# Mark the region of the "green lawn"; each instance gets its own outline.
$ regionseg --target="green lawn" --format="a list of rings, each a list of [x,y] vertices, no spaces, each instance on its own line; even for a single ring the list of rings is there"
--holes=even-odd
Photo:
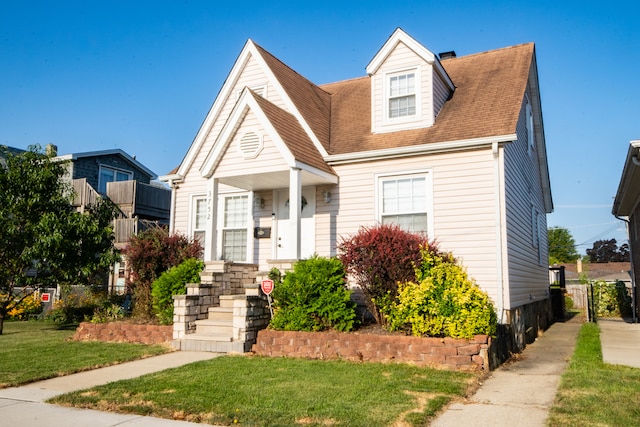
[[[607,364],[603,363],[598,324],[586,323],[581,328],[574,354],[562,378],[561,385],[548,421],[549,426],[640,426],[640,369]]]
[[[402,364],[359,363],[343,361],[328,361],[240,356],[226,356],[128,380],[122,381],[54,398],[52,402],[61,404],[226,425],[237,423],[246,426],[335,425],[362,426],[385,426],[403,421],[410,425],[424,425],[435,412],[452,399],[464,395],[476,378],[474,374],[429,369]]]
[[[163,353],[169,350],[165,347],[123,343],[83,342],[69,341],[70,337],[74,334],[75,326],[64,329],[57,324],[41,321],[13,322],[5,321],[4,331],[0,338],[0,388],[17,385],[122,362]]]

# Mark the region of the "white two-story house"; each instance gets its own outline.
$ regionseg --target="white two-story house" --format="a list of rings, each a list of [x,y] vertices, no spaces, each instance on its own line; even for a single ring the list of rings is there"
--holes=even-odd
[[[529,43],[457,58],[453,52],[438,56],[398,28],[369,62],[364,77],[317,86],[249,39],[243,48],[181,164],[170,174],[160,178],[172,185],[171,229],[201,239],[205,248],[205,259],[257,264],[265,272],[274,261],[306,258],[314,253],[333,257],[338,241],[357,232],[361,226],[395,222],[410,231],[426,232],[444,250],[451,251],[493,300],[501,323],[512,332],[518,348],[536,337],[538,329],[546,327],[551,316],[548,291],[546,214],[552,211],[552,205],[534,44]]]

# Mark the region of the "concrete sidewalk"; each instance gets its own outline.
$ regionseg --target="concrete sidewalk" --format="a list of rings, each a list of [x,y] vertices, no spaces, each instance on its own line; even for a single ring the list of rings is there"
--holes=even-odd
[[[601,331],[600,335],[603,359],[604,363],[623,365],[638,368],[640,368],[640,323],[628,323],[621,319],[599,319],[598,324]]]
[[[582,324],[582,316],[576,316],[570,320],[553,324],[546,332],[533,343],[526,347],[519,360],[503,365],[491,373],[475,394],[463,402],[450,405],[431,425],[439,427],[450,427],[466,425],[472,425],[476,427],[502,425],[545,426],[549,410],[553,403],[563,373],[574,350],[578,332]]]
[[[203,425],[136,415],[111,413],[92,410],[62,407],[43,403],[48,399],[58,395],[125,379],[134,378],[147,374],[219,356],[215,353],[179,351],[126,363],[32,383],[19,387],[0,389],[0,425],[28,427],[87,427],[110,427],[114,426],[133,427],[182,427]]]

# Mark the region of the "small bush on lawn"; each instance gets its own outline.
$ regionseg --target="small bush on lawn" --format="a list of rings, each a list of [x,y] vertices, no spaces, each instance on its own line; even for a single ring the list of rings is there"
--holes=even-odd
[[[421,260],[420,247],[426,247],[433,252],[437,251],[435,243],[428,241],[425,235],[410,233],[395,225],[378,225],[371,227],[362,227],[356,235],[341,242],[338,247],[338,257],[343,263],[347,271],[361,288],[367,298],[368,307],[377,322],[384,325],[384,318],[379,312],[380,304],[386,298],[394,299],[397,294],[397,283],[415,280],[415,266],[419,264]]]
[[[161,274],[159,278],[152,283],[152,300],[154,312],[160,322],[164,324],[171,324],[173,320],[173,309],[174,311],[173,295],[186,295],[186,283],[200,283],[200,273],[204,267],[204,262],[191,258],[186,260],[179,265],[171,268],[167,271]]]
[[[300,261],[295,264],[293,271],[286,273],[281,283],[276,284],[273,291],[274,304],[276,309],[271,325],[274,329],[296,331],[318,331],[331,328],[341,331],[347,331],[352,330],[356,323],[355,303],[350,300],[351,292],[346,288],[344,267],[338,259],[315,256],[309,259]]]
[[[382,310],[388,321],[388,329],[393,330],[404,330],[416,336],[449,336],[455,338],[471,338],[477,334],[485,334],[495,336],[497,324],[497,317],[493,306],[487,294],[481,290],[456,261],[451,254],[435,254],[427,248],[422,248],[422,261],[416,269],[416,282],[406,282],[399,284],[397,300],[388,300]]]

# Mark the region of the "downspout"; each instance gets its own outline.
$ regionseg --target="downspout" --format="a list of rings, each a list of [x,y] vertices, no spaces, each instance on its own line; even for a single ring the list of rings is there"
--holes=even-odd
[[[498,287],[497,292],[497,301],[498,321],[501,325],[504,321],[504,289],[503,266],[502,223],[502,198],[500,174],[500,157],[499,144],[496,142],[492,142],[492,152],[494,159],[494,188],[496,196],[495,202],[496,214],[496,240],[497,266],[497,283]]]

